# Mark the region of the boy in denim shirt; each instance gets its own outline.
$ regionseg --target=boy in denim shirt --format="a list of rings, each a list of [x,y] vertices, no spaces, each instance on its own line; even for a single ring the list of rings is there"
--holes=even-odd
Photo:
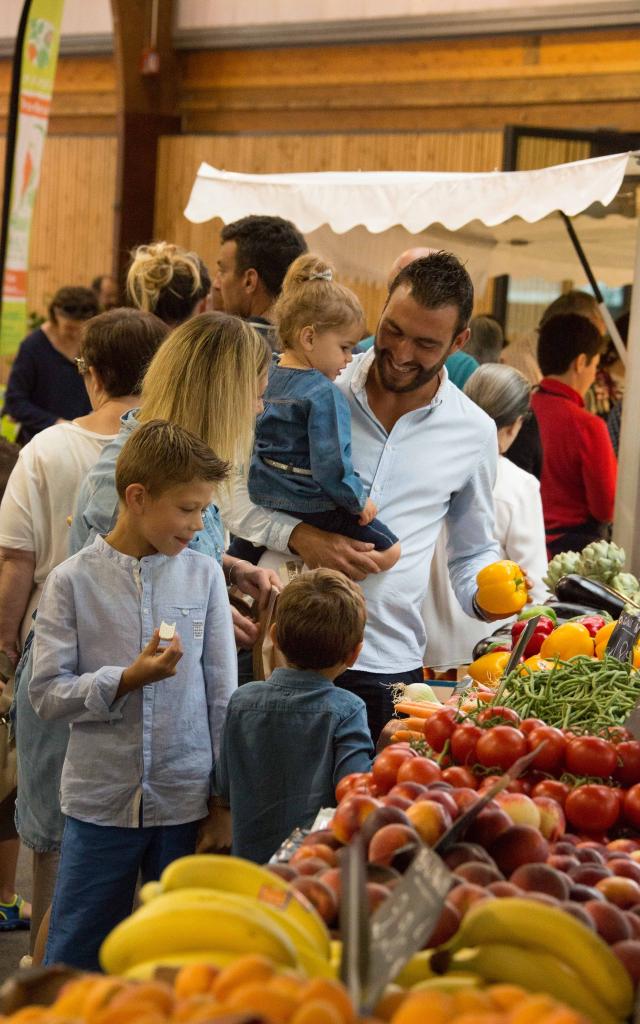
[[[34,670],[28,694],[39,716],[69,722],[71,730],[61,781],[61,806],[66,819],[45,960],[96,970],[100,944],[113,927],[130,913],[139,871],[144,881],[155,879],[174,858],[194,852],[198,822],[206,815],[225,708],[236,683],[236,652],[229,604],[222,570],[215,560],[187,547],[202,525],[202,517],[229,468],[201,440],[178,426],[156,420],[139,427],[124,444],[115,469],[120,510],[113,530],[54,569],[44,585],[35,629]],[[162,650],[159,626],[169,643]]]
[[[255,504],[291,513],[307,524],[374,545],[371,556],[382,571],[391,568],[401,556],[398,538],[376,517],[377,509],[351,463],[351,418],[348,401],[333,382],[352,360],[352,350],[362,335],[363,311],[355,294],[333,280],[333,270],[315,254],[304,254],[293,262],[286,275],[281,296],[275,310],[283,352],[277,365],[273,368],[264,397],[265,410],[257,422],[254,452],[248,478],[249,495]]]
[[[272,640],[287,662],[287,668],[276,668],[268,680],[245,684],[233,694],[228,706],[217,769],[218,792],[231,806],[234,854],[261,863],[268,860],[295,826],[309,827],[322,806],[335,806],[335,785],[348,773],[369,771],[373,750],[364,703],[358,696],[333,686],[334,679],[354,663],[361,650],[366,614],[364,599],[359,588],[338,571],[319,568],[292,581],[279,597],[275,624],[271,627]]]

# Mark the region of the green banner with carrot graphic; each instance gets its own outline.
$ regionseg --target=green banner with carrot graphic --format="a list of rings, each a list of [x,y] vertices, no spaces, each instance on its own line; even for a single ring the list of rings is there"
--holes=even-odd
[[[14,60],[14,70],[8,136],[2,233],[2,312],[0,324],[0,355],[4,357],[14,354],[26,331],[26,302],[30,236],[33,212],[38,186],[54,85],[60,38],[60,27],[65,0],[26,0],[22,15]]]

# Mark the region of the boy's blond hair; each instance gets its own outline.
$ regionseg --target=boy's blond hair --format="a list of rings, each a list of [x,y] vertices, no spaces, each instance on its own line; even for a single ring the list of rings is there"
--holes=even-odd
[[[276,304],[274,315],[278,327],[280,341],[283,349],[292,348],[303,328],[310,325],[320,332],[360,325],[364,328],[364,313],[358,297],[346,287],[333,280],[334,272],[332,266],[321,257],[311,253],[300,255],[290,266],[283,282],[282,293]]]
[[[204,313],[196,316],[174,329],[155,355],[144,378],[139,422],[161,419],[177,424],[201,438],[221,459],[239,464],[247,461],[252,451],[259,378],[267,372],[271,358],[271,352],[265,340],[248,324],[237,317],[221,313]]]
[[[361,590],[341,572],[324,568],[320,568],[303,574],[289,583],[278,599],[276,618],[276,643],[290,664],[303,669],[320,670],[339,664],[352,653],[363,638],[366,616],[366,606]]]
[[[115,482],[119,498],[123,500],[128,486],[133,483],[142,484],[154,498],[172,487],[198,480],[217,483],[224,480],[229,472],[229,464],[218,458],[215,454],[199,437],[179,426],[162,420],[153,420],[137,428],[125,443],[117,460],[115,474]]]

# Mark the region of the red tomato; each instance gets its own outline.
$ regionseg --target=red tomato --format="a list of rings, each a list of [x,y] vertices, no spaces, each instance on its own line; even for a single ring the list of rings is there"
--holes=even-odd
[[[483,730],[478,726],[470,722],[457,726],[454,731],[451,737],[451,753],[455,762],[463,765],[475,763],[476,744],[479,737],[483,734]]]
[[[418,756],[414,750],[407,748],[402,749],[396,745],[392,745],[381,752],[376,758],[373,764],[372,771],[373,778],[380,793],[385,794],[397,783],[397,773],[402,763],[406,760]]]
[[[351,792],[355,789],[368,788],[369,781],[371,780],[371,773],[363,773],[358,772],[351,773],[343,777],[338,783],[335,791],[336,801],[339,803],[347,793]]]
[[[615,748],[618,764],[614,773],[614,778],[625,787],[631,787],[640,782],[640,742],[632,740],[618,743]]]
[[[543,780],[534,786],[531,793],[531,797],[548,797],[554,800],[564,808],[566,800],[571,790],[567,784],[556,780]]]
[[[593,736],[575,737],[568,741],[566,749],[566,771],[579,776],[595,776],[605,778],[614,774],[617,764],[616,752],[614,746],[606,740]]]
[[[627,791],[624,797],[623,810],[624,816],[627,822],[636,828],[640,828],[640,784],[636,784]]]
[[[419,756],[407,759],[401,764],[397,774],[397,782],[412,781],[427,785],[440,780],[442,776],[441,770],[438,764],[434,761],[426,757]]]
[[[588,784],[575,788],[567,797],[564,808],[567,821],[577,828],[589,832],[605,832],[615,824],[620,814],[620,805],[617,793],[608,787],[600,784]]]
[[[424,735],[427,742],[432,749],[439,753],[443,750],[447,742],[451,737],[456,727],[455,721],[457,714],[456,710],[452,708],[442,708],[425,720],[424,729]]]
[[[544,747],[538,753],[533,763],[535,769],[553,774],[560,774],[563,768],[567,743],[566,739],[559,729],[544,725],[531,730],[527,737],[529,752],[534,750],[544,743]]]
[[[490,722],[495,719],[502,719],[507,722],[512,723],[518,727],[520,723],[520,716],[512,709],[502,706],[495,706],[491,705],[484,710],[479,714],[477,719],[479,724]]]
[[[487,729],[479,739],[476,746],[476,754],[478,762],[486,767],[495,767],[504,771],[508,769],[521,757],[527,753],[527,740],[523,733],[518,729],[508,725],[499,725]]]
[[[443,781],[447,782],[455,788],[465,788],[476,789],[478,785],[478,781],[471,770],[462,766],[453,766],[445,769],[442,773],[442,777]]]
[[[534,718],[526,718],[521,721],[519,727],[521,731],[527,735],[534,729],[546,725],[546,724],[542,719]]]

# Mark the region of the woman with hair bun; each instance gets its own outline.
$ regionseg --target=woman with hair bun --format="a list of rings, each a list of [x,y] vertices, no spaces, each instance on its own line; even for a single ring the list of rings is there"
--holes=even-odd
[[[531,595],[534,603],[544,603],[546,591],[542,578],[546,572],[547,558],[539,480],[505,458],[505,454],[518,435],[530,408],[531,386],[523,374],[509,365],[487,363],[479,367],[468,380],[463,390],[469,398],[494,420],[497,429],[499,456],[496,481],[493,490],[495,517],[495,536],[501,547],[501,558],[513,560],[523,567],[532,583]],[[425,664],[439,671],[470,662],[475,643],[500,626],[497,621],[488,625],[466,615],[458,604],[449,581],[447,561],[447,541],[445,528],[438,539],[430,571],[429,587],[422,611],[428,637]]]
[[[196,252],[189,252],[174,244],[162,240],[148,245],[141,245],[134,250],[126,279],[127,294],[132,304],[143,311],[152,312],[171,327],[177,326],[196,314],[206,311],[212,284],[207,268]]]
[[[333,269],[315,254],[302,254],[291,264],[284,280],[282,293],[274,309],[283,351],[277,366],[272,370],[265,396],[265,409],[256,426],[256,440],[248,478],[249,494],[254,504],[293,514],[307,524],[375,545],[371,555],[381,570],[389,569],[401,557],[399,539],[376,518],[377,510],[351,462],[351,417],[347,400],[333,382],[352,360],[352,350],[361,338],[364,317],[361,305],[353,292],[333,280]]]

